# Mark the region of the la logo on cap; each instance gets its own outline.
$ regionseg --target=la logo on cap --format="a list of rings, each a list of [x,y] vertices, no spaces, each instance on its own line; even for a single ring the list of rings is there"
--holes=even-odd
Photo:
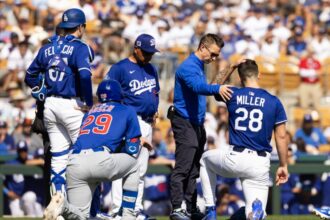
[[[151,39],[150,42],[150,46],[155,46],[155,39]]]
[[[64,14],[63,19],[63,21],[67,22],[68,20],[68,18],[66,14]]]

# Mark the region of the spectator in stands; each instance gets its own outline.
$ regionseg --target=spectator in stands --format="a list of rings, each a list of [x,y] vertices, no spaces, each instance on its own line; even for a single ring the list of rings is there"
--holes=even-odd
[[[303,36],[303,29],[300,27],[296,27],[294,30],[294,36],[289,40],[287,48],[287,53],[290,55],[296,56],[296,57],[300,58],[305,52],[307,48],[307,45]]]
[[[5,79],[4,80],[3,89],[6,90],[10,82],[13,81],[18,82],[22,89],[22,85],[24,78],[26,69],[28,68],[31,63],[33,59],[33,54],[31,50],[28,48],[29,44],[27,41],[23,41],[18,44],[18,48],[16,48],[9,54],[7,66],[8,70],[8,74],[7,74]]]
[[[156,151],[156,154],[159,155],[166,157],[167,157],[167,147],[162,135],[160,128],[155,127],[154,129],[153,127],[152,138],[152,146],[154,147],[154,151]]]
[[[268,31],[262,40],[261,43],[260,55],[266,58],[266,59],[269,58],[277,59],[279,56],[281,48],[281,45],[278,39],[274,37],[271,31]]]
[[[217,201],[219,201],[219,204],[217,204],[217,213],[221,215],[221,216],[226,215],[231,215],[235,212],[243,205],[244,205],[244,197],[242,189],[242,186],[240,181],[239,178],[219,178],[218,176],[217,181]]]
[[[42,217],[42,209],[41,205],[37,201],[37,197],[35,193],[31,191],[25,191],[25,185],[24,176],[21,174],[14,174],[9,176],[6,176],[5,183],[4,193],[9,201],[9,206],[11,213],[11,215],[19,217],[26,215],[33,217]],[[28,147],[26,142],[22,141],[17,144],[17,158],[14,160],[7,163],[11,164],[25,164],[28,159]]]
[[[231,36],[232,32],[232,29],[228,26],[224,26],[226,27],[221,28],[220,33],[223,37],[225,44],[221,51],[221,62],[226,62],[225,64],[227,65],[229,61],[230,56],[232,55],[236,52],[235,45],[235,39]],[[224,67],[226,65],[220,65]],[[220,67],[220,69],[224,69],[222,68]]]
[[[160,51],[164,51],[168,49],[169,46],[168,45],[170,37],[169,33],[168,31],[169,27],[168,23],[164,20],[163,19],[159,19],[156,23],[155,26],[156,24],[157,29],[155,33],[155,39],[157,43],[157,47],[158,47]]]
[[[90,63],[92,74],[94,84],[96,79],[96,83],[97,82],[101,81],[104,77],[106,72],[106,66],[103,54],[102,47],[102,39],[99,37],[93,37],[89,43],[94,52],[94,59],[91,64]]]
[[[19,38],[16,32],[11,32],[10,36],[10,40],[9,42],[5,44],[0,53],[0,60],[7,60],[11,52],[18,46],[19,42]]]
[[[21,141],[23,141],[27,142],[29,149],[30,152],[34,152],[39,149],[42,148],[43,148],[43,142],[40,136],[31,130],[32,120],[31,118],[25,118],[22,125],[23,126],[22,133],[18,132],[16,132],[13,134],[15,142],[18,143]]]
[[[94,5],[95,13],[97,17],[97,19],[101,21],[102,24],[105,23],[109,22],[110,18],[111,10],[111,2],[110,2],[107,0],[99,0],[101,1],[96,1]]]
[[[192,34],[192,36],[190,40],[190,51],[192,51],[196,50],[201,39],[204,34],[205,36],[206,30],[206,24],[204,22],[200,21],[195,25],[193,36]]]
[[[151,24],[147,16],[144,15],[146,14],[142,9],[141,11],[140,9],[136,11],[136,17],[133,17],[131,20],[124,29],[122,35],[125,39],[126,38],[130,40],[130,42],[134,42],[134,41],[136,37],[137,36],[143,33],[150,33],[151,25]]]
[[[13,137],[8,133],[8,127],[6,122],[4,121],[0,121],[0,154],[6,154],[10,153],[10,152],[15,150],[15,145]]]
[[[270,23],[266,16],[264,14],[264,10],[261,8],[256,7],[249,9],[253,12],[243,21],[242,27],[245,31],[246,35],[250,35],[254,41],[260,41],[264,36]]]
[[[79,0],[79,7],[84,13],[86,17],[87,22],[88,21],[92,21],[96,19],[96,17],[93,6],[89,3],[91,1],[83,0]]]
[[[304,141],[307,146],[308,147],[312,147],[317,149],[321,144],[326,144],[327,142],[325,137],[323,134],[321,129],[317,127],[314,127],[313,122],[312,116],[309,114],[305,114],[304,117],[302,124],[302,127],[297,130],[294,137],[294,140],[298,140],[300,138]]]
[[[320,179],[317,175],[313,174],[302,174],[297,176],[296,178],[296,183],[292,189],[292,191],[294,194],[293,203],[289,205],[290,214],[298,215],[301,214],[305,214],[305,215],[310,213],[310,208],[312,204],[316,204],[320,202],[319,200],[320,198],[319,194],[321,190],[321,183]]]
[[[189,44],[190,44],[190,40],[194,33],[193,27],[189,23],[186,18],[186,15],[182,13],[175,18],[175,22],[173,26],[171,28],[169,32],[170,36],[169,45],[169,47],[184,47],[188,48]]]
[[[0,15],[0,41],[2,44],[7,43],[11,42],[10,41],[10,37],[11,33],[8,29],[8,24],[5,16],[1,14]]]
[[[320,79],[321,69],[321,63],[315,58],[313,49],[310,47],[307,48],[306,55],[300,60],[299,69],[299,73],[301,77],[301,82],[299,88],[299,96],[300,106],[305,109],[309,108],[311,104],[314,108],[318,109],[320,105],[320,100],[322,96],[322,91]]]
[[[330,42],[326,33],[326,31],[324,27],[321,27],[317,25],[316,24],[313,30],[313,35],[311,39],[310,45],[313,52],[314,50],[315,54],[315,58],[321,62],[322,62],[327,58],[330,56]]]
[[[286,27],[283,23],[283,18],[280,16],[275,16],[274,19],[274,27],[272,31],[273,34],[275,38],[276,38],[281,42],[286,42],[289,38],[291,36],[291,32],[289,28]]]
[[[237,41],[235,45],[235,49],[237,53],[245,56],[248,58],[252,59],[260,54],[260,52],[259,47],[256,41],[252,39],[251,35],[248,33],[244,32],[243,34],[243,38],[241,40]]]

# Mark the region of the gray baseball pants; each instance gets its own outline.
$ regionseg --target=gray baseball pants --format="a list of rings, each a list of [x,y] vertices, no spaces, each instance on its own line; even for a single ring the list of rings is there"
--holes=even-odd
[[[90,210],[92,198],[96,187],[102,181],[112,181],[118,179],[123,178],[123,189],[126,190],[136,192],[138,191],[139,175],[139,169],[137,163],[137,159],[125,153],[110,153],[106,150],[98,152],[94,152],[91,148],[87,150],[83,150],[78,154],[72,154],[69,156],[69,160],[67,168],[67,191],[69,204],[66,205],[63,216],[67,219],[71,219],[84,220],[88,218]],[[130,220],[136,219],[134,209],[123,208],[123,220]],[[136,200],[136,198],[126,198],[131,202]]]

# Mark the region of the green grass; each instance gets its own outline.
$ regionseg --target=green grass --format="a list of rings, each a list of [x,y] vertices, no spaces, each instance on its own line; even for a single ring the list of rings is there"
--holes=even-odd
[[[320,218],[313,216],[309,215],[291,216],[282,216],[278,215],[276,216],[271,216],[267,217],[267,220],[316,220]],[[41,218],[0,218],[0,220],[41,220]],[[157,220],[167,220],[170,218],[166,217],[156,217]],[[218,220],[225,220],[229,218],[223,217],[218,217]]]

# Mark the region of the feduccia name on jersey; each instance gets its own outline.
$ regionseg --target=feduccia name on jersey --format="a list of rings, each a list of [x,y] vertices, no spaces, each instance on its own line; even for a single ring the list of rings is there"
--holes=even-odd
[[[72,55],[74,48],[74,46],[64,45],[61,51],[62,54]],[[55,54],[54,48],[53,46],[48,48],[44,51],[45,53],[45,57],[47,57]]]
[[[241,96],[237,96],[237,105],[246,105],[257,106],[264,107],[265,99],[260,97],[249,96],[243,95],[239,95]]]
[[[156,80],[154,79],[147,79],[146,76],[144,81],[134,80],[130,81],[129,85],[131,88],[131,92],[134,92],[134,95],[139,95],[144,92],[147,91],[151,92],[152,88],[155,88],[156,86]]]

